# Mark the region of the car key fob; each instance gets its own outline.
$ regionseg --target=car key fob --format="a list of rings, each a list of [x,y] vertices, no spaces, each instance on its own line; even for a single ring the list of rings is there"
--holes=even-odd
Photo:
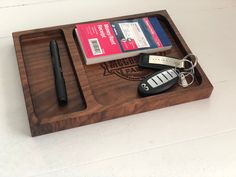
[[[165,91],[170,88],[178,82],[179,77],[175,69],[167,69],[160,71],[153,74],[142,80],[138,87],[139,94],[142,96],[148,96],[160,93]]]
[[[138,63],[139,67],[143,68],[147,68],[151,69],[160,70],[166,69],[173,68],[173,67],[165,65],[155,64],[150,63],[149,60],[149,56],[151,55],[147,54],[140,54],[139,58],[139,62]]]

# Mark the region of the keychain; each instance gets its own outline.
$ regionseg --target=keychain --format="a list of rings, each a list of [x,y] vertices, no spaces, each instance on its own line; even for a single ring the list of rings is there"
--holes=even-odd
[[[142,80],[138,87],[138,90],[141,96],[147,96],[152,95],[163,92],[175,85],[177,83],[184,88],[189,86],[194,83],[194,72],[195,74],[194,68],[196,67],[198,60],[196,56],[192,54],[188,54],[182,59],[181,60],[173,58],[161,56],[149,55],[149,59],[145,54],[145,61],[139,61],[139,65],[141,62],[141,65],[146,67],[150,66],[150,64],[152,69],[157,68],[155,69],[165,68],[165,69],[157,72]],[[191,56],[195,56],[195,60],[194,63],[187,59]]]

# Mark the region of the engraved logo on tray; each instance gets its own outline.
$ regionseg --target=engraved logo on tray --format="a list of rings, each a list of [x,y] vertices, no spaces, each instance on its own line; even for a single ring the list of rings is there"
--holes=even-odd
[[[101,66],[104,70],[104,76],[106,76],[114,74],[124,79],[134,81],[139,81],[143,79],[145,77],[154,72],[151,70],[143,69],[138,66],[138,57],[131,57],[133,58],[128,58],[117,60],[106,62],[101,64]]]

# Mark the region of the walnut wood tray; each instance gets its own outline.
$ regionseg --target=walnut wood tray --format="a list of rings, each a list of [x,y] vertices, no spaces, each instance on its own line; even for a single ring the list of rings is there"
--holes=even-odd
[[[75,24],[66,25],[46,28],[13,33],[14,42],[23,89],[27,110],[32,136],[36,136],[49,133],[71,128],[103,121],[119,117],[165,107],[209,97],[213,89],[212,85],[203,71],[199,64],[197,65],[195,83],[191,86],[187,88],[183,88],[177,85],[166,92],[158,95],[142,98],[137,94],[137,87],[141,79],[155,71],[151,70],[141,69],[137,66],[137,57],[123,59],[94,65],[85,65],[82,54],[74,33]],[[164,29],[171,40],[173,46],[170,51],[159,53],[159,55],[163,55],[180,58],[191,52],[174,24],[166,11],[160,11],[140,14],[108,19],[101,19],[110,21],[150,16],[156,16],[160,21]],[[56,38],[59,46],[63,71],[68,94],[68,105],[65,107],[58,106],[54,83],[54,78],[51,61],[49,46],[49,41]]]

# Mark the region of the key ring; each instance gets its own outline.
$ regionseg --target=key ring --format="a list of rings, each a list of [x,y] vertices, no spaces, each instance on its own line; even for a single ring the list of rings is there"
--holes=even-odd
[[[196,66],[198,62],[198,59],[196,55],[189,53],[191,54],[186,55],[182,60],[184,63],[186,63],[184,62],[190,63],[191,67],[189,68],[184,68],[185,71],[189,71],[194,70],[194,69]],[[188,60],[187,58],[191,56],[194,56],[195,60],[193,65],[192,61]],[[184,64],[183,64],[184,66],[186,65]]]
[[[187,55],[182,59],[183,63],[183,67],[184,65],[185,67],[185,63],[189,63],[190,65],[189,69],[184,67],[183,70],[185,71],[181,71],[175,67],[176,72],[177,71],[179,78],[178,84],[183,87],[187,87],[194,83],[195,78],[194,75],[195,72],[194,69],[196,66],[198,62],[198,58],[193,54],[191,54],[191,53]],[[193,62],[187,59],[187,58],[191,56],[194,56],[195,58],[194,65]],[[191,76],[191,80],[189,83],[186,78],[189,76]]]
[[[193,84],[195,79],[194,78],[194,74],[191,72],[180,72],[179,75],[179,79],[178,84],[183,87],[187,87]],[[191,80],[189,83],[186,78],[189,76],[191,76]]]

